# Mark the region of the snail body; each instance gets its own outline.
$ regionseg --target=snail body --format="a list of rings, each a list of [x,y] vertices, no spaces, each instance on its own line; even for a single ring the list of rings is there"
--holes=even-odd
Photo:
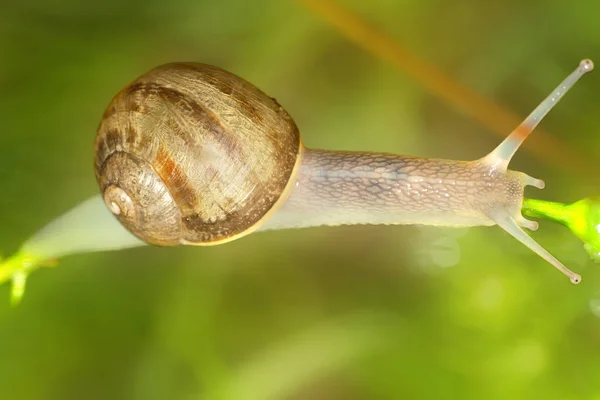
[[[484,157],[471,161],[442,160],[382,153],[321,150],[304,148],[295,122],[276,101],[242,78],[218,68],[204,64],[176,63],[160,66],[141,76],[116,95],[105,111],[95,141],[95,174],[106,206],[128,231],[146,243],[164,246],[184,244],[211,245],[228,242],[255,231],[346,224],[418,224],[440,226],[485,226],[498,225],[570,277],[573,283],[579,282],[580,276],[570,271],[525,233],[522,228],[537,229],[537,223],[523,218],[521,212],[525,187],[531,185],[542,189],[545,183],[522,172],[507,170],[509,162],[527,136],[579,77],[593,68],[591,61],[585,60],[534,112],[493,151]]]
[[[535,181],[523,174],[512,171],[494,171],[494,167],[483,160],[469,162],[395,155],[383,153],[331,151],[306,149],[296,181],[296,187],[288,199],[262,229],[282,229],[329,225],[379,224],[396,225],[412,224],[456,227],[487,226],[496,225],[489,212],[500,207],[514,215],[519,215],[525,184]]]

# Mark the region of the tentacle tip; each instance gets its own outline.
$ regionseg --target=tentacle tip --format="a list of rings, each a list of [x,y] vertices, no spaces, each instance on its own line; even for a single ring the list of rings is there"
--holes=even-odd
[[[536,179],[532,178],[532,179],[529,183],[529,185],[541,190],[542,188],[543,190],[546,186],[544,181],[539,179]]]
[[[570,280],[572,284],[576,284],[576,285],[580,283],[582,279],[581,275],[574,273],[572,273],[569,277]]]
[[[592,71],[594,68],[594,64],[592,60],[588,59],[585,59],[581,61],[579,65],[580,70],[585,73],[588,72]]]
[[[532,186],[538,189],[544,189],[546,185],[544,181],[543,180],[532,177],[526,174],[522,174],[524,175],[524,185],[528,186]]]
[[[536,221],[532,221],[525,218],[519,215],[515,218],[515,219],[519,226],[523,227],[531,231],[537,231],[539,228],[539,223]]]

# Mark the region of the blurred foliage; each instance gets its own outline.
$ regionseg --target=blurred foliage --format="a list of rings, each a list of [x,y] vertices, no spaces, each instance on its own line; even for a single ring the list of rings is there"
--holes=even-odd
[[[565,227],[544,223],[534,237],[585,278],[577,287],[498,228],[476,228],[465,231],[403,227],[342,227],[258,234],[215,248],[139,249],[64,258],[58,268],[41,270],[29,280],[28,294],[17,310],[0,300],[0,398],[13,400],[70,399],[432,399],[600,399],[600,273]],[[242,76],[278,99],[296,120],[309,147],[383,151],[458,159],[475,159],[493,148],[501,139],[382,60],[362,50],[298,2],[260,0],[87,2],[70,0],[3,2],[0,15],[0,178],[2,183],[0,243],[6,254],[46,222],[97,191],[92,169],[92,142],[105,105],[124,84],[157,64],[176,60],[212,63]],[[574,4],[556,0],[487,2],[415,0],[338,0],[340,4],[466,86],[525,117],[583,57],[597,58],[600,39],[596,21],[600,4]],[[598,159],[600,77],[596,71],[585,78],[541,124],[545,130],[594,160]],[[575,175],[559,162],[550,164],[522,151],[510,166],[546,180],[547,190],[527,194],[567,203],[599,192],[593,171],[587,176]],[[3,286],[0,298],[8,298],[8,286]]]

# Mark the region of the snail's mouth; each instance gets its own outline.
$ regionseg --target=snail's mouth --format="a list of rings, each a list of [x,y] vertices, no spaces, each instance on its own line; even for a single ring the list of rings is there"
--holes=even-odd
[[[181,214],[169,191],[164,183],[149,164],[135,155],[124,152],[113,152],[101,165],[99,184],[105,204],[110,211],[126,229],[146,243],[163,246],[176,245],[180,243],[182,231],[181,222]]]

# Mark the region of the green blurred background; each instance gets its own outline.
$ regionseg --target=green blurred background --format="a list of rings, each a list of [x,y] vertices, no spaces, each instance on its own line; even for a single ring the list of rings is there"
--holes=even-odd
[[[255,234],[229,244],[208,248],[146,248],[66,257],[56,269],[44,269],[32,275],[22,306],[10,309],[6,284],[0,294],[0,344],[0,399],[64,399],[223,399],[232,400],[377,399],[600,399],[600,271],[585,255],[580,243],[563,227],[544,222],[534,237],[567,265],[583,275],[583,283],[576,286],[498,228],[461,230],[390,226],[325,228]],[[169,61],[197,61],[218,65],[250,80],[284,105],[299,125],[307,147],[381,151],[457,159],[474,159],[490,151],[502,138],[450,103],[440,100],[400,69],[357,46],[300,1],[123,1],[27,0],[0,5],[0,221],[0,246],[6,256],[47,221],[97,192],[92,169],[92,143],[103,109],[121,86],[152,67]],[[461,84],[525,117],[586,56],[600,63],[599,3],[583,4],[556,0],[487,2],[418,0],[341,0],[337,3]],[[585,77],[542,124],[544,134],[563,141],[591,167],[600,154],[600,71]],[[594,170],[576,172],[559,155],[551,162],[522,150],[510,166],[546,181],[545,191],[528,190],[528,196],[568,202],[600,192]]]

